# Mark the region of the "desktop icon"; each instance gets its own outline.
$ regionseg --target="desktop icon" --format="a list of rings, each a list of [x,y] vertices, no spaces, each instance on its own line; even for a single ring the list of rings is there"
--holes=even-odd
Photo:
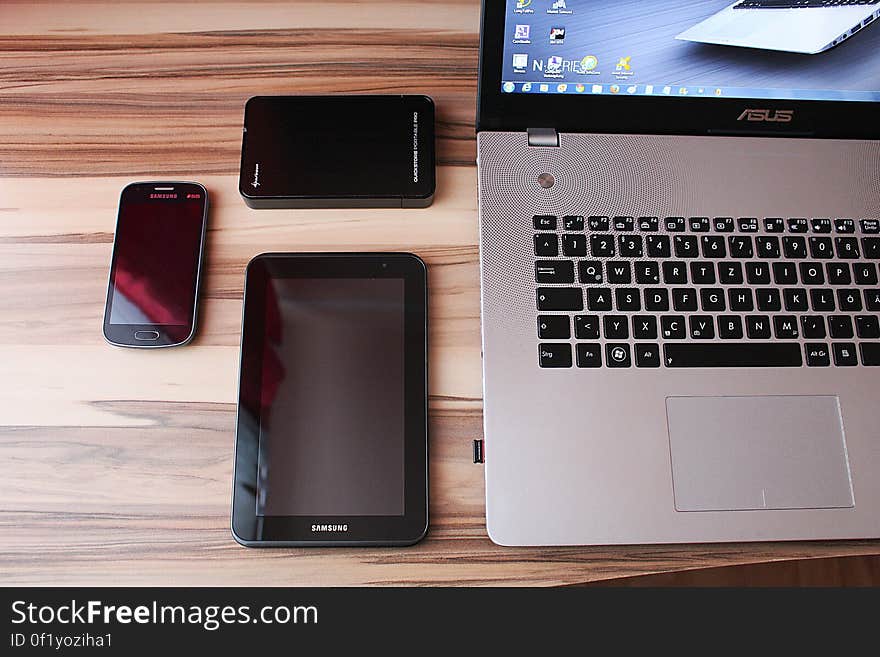
[[[549,37],[551,44],[559,44],[564,43],[565,37],[565,27],[551,27]]]
[[[554,0],[551,5],[547,10],[547,14],[572,14],[573,12],[568,9],[566,0]]]
[[[552,3],[551,9],[556,10],[563,10],[567,9],[566,0],[557,0]]]
[[[621,57],[618,62],[616,68],[617,71],[631,71],[631,62],[632,56],[627,56],[625,57]]]
[[[580,62],[580,68],[582,72],[591,71],[597,68],[598,64],[598,58],[593,55],[586,55]]]
[[[530,25],[521,24],[517,24],[515,27],[514,40],[522,40],[526,41],[530,39]]]
[[[716,90],[715,88],[715,95],[718,96],[722,96],[722,92],[723,93],[721,88],[717,88]]]
[[[635,94],[637,90],[637,86],[635,85],[630,85],[627,89],[627,93],[631,94]]]
[[[663,89],[663,94],[666,95],[670,95],[672,92],[672,87],[670,86],[664,86]]]
[[[568,87],[568,85],[564,83],[557,85],[557,91],[561,93],[563,93],[567,91]]]
[[[596,84],[592,85],[592,93],[595,94],[599,94],[603,93],[603,85],[599,84]]]
[[[577,93],[582,93],[586,90],[584,89],[586,88],[584,84],[576,84],[575,87]]]
[[[549,90],[549,85],[544,83],[542,83],[541,85],[540,83],[539,90],[542,92],[548,92]]]
[[[557,56],[553,56],[548,59],[547,64],[547,72],[552,74],[561,72],[563,61],[562,57]]]
[[[620,92],[620,86],[616,84],[611,84],[613,85],[610,85],[609,89],[611,93],[616,94]]]
[[[654,86],[652,85],[647,85],[646,84],[644,93],[647,95],[652,95],[654,91]]]
[[[503,85],[503,90],[507,93],[512,93],[515,89],[515,84],[512,82],[505,82]]]
[[[688,95],[689,92],[687,87],[680,87],[679,90],[679,94],[682,95]]]
[[[532,3],[532,0],[517,0],[516,5],[516,9],[520,10],[528,8]]]
[[[699,94],[704,94],[705,90],[705,89],[701,87],[697,89]]]
[[[528,66],[528,54],[513,54],[513,67],[516,71],[521,72],[525,72]]]
[[[529,92],[532,90],[532,86],[533,86],[531,82],[527,82],[522,84],[522,91],[525,92]]]

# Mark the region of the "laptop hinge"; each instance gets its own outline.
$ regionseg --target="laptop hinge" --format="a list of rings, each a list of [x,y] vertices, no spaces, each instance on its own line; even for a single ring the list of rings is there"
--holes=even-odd
[[[552,128],[530,128],[527,130],[528,138],[528,145],[534,147],[559,147],[559,137],[557,131]]]

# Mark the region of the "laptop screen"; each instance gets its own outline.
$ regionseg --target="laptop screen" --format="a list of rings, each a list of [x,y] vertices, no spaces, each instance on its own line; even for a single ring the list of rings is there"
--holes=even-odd
[[[706,97],[799,100],[880,101],[880,24],[880,0],[861,0],[843,5],[820,0],[685,0],[507,0],[501,92],[508,93]]]

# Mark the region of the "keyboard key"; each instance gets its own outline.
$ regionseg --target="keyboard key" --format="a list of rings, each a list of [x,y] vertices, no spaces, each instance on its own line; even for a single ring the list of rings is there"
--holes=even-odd
[[[706,258],[725,258],[727,255],[725,241],[722,236],[712,235],[706,235],[701,237],[701,243],[703,256]]]
[[[849,316],[841,315],[828,316],[828,323],[830,335],[832,338],[843,339],[851,338],[854,336],[853,325]]]
[[[803,262],[799,264],[801,278],[801,282],[806,285],[823,285],[825,282],[824,272],[820,263],[808,262]]]
[[[646,248],[648,257],[655,258],[667,258],[671,257],[671,245],[669,235],[648,235],[646,238]]]
[[[539,365],[543,368],[570,368],[572,365],[572,356],[571,345],[567,343],[543,343],[539,345]]]
[[[772,236],[760,236],[756,238],[757,254],[759,258],[780,258],[780,245],[778,237]]]
[[[777,339],[797,339],[799,336],[799,330],[797,317],[788,315],[781,315],[773,317],[775,335]]]
[[[838,218],[840,219],[835,219],[835,228],[836,232],[844,234],[849,233],[855,233],[855,224],[854,220],[850,219],[842,219]]]
[[[654,340],[658,339],[658,326],[656,317],[649,315],[636,315],[632,317],[633,337],[638,340]]]
[[[665,288],[645,288],[644,293],[645,309],[648,311],[669,311],[669,291]]]
[[[582,368],[598,368],[602,366],[601,345],[597,344],[576,344],[577,367]]]
[[[876,289],[864,290],[865,300],[865,305],[867,310],[876,311],[880,311],[880,290]]]
[[[741,262],[719,262],[718,267],[719,279],[722,284],[743,284],[743,270]]]
[[[629,261],[608,261],[606,264],[606,270],[608,282],[616,284],[628,284],[632,282],[632,270]]]
[[[805,258],[807,254],[806,251],[806,242],[805,238],[798,236],[786,236],[782,238],[783,248],[783,252],[786,258],[795,259]]]
[[[860,222],[861,229],[863,233],[868,234],[873,234],[880,233],[880,222],[876,219],[862,219]]]
[[[602,283],[603,281],[602,265],[600,261],[580,261],[578,265],[579,271],[579,279],[581,283],[588,284]]]
[[[700,292],[701,307],[704,312],[716,312],[726,310],[725,295],[724,290],[717,288],[702,288]]]
[[[686,235],[676,235],[673,240],[675,257],[680,258],[693,258],[698,256],[698,242],[696,236]]]
[[[537,300],[537,309],[543,311],[578,311],[583,310],[583,294],[581,288],[563,288],[539,287],[536,292]]]
[[[588,308],[592,311],[608,311],[612,310],[611,292],[610,288],[588,288],[587,293],[587,302]]]
[[[810,308],[808,307],[807,290],[800,288],[785,288],[783,291],[783,297],[785,310],[791,312],[801,312],[806,311]]]
[[[716,217],[713,222],[713,227],[716,232],[734,232],[734,219],[731,217]]]
[[[565,216],[563,219],[564,230],[569,231],[584,231],[585,221],[583,216]]]
[[[714,266],[712,262],[690,262],[691,283],[697,285],[704,285],[713,284],[716,282]]]
[[[587,255],[587,248],[586,237],[583,235],[571,235],[567,234],[562,236],[562,248],[564,256],[575,257],[582,257]]]
[[[692,232],[708,232],[710,228],[710,221],[708,217],[691,217],[688,222],[689,227]]]
[[[543,233],[534,235],[535,254],[539,257],[554,257],[558,256],[559,250],[558,239],[556,234],[551,234]]]
[[[634,346],[636,357],[636,366],[642,368],[660,368],[660,352],[659,345],[655,344],[649,344],[641,343]]]
[[[839,309],[842,311],[861,311],[863,307],[862,306],[861,296],[858,289],[838,289],[838,297]]]
[[[743,217],[738,219],[738,227],[740,232],[745,232],[750,233],[757,232],[759,225],[757,217]]]
[[[603,326],[605,338],[612,340],[625,340],[629,338],[628,320],[626,316],[620,315],[606,315],[603,319]]]
[[[855,317],[856,323],[856,333],[859,338],[866,339],[876,339],[880,338],[880,323],[878,320],[877,316],[867,316],[861,315]]]
[[[557,217],[550,215],[535,215],[533,218],[533,226],[535,230],[548,230],[552,231],[557,229]]]
[[[630,216],[618,216],[613,218],[613,226],[615,230],[622,231],[634,231],[634,217]]]
[[[692,339],[697,339],[704,340],[713,339],[715,335],[713,319],[711,316],[703,315],[691,315],[689,318],[690,331]]]
[[[771,338],[770,321],[769,317],[762,315],[750,315],[745,317],[746,323],[746,333],[749,339],[767,339]]]
[[[826,259],[834,256],[833,249],[832,239],[828,237],[810,237],[809,240],[810,253],[812,258],[821,259]]]
[[[753,244],[751,236],[733,236],[729,237],[730,253],[732,258],[749,258],[753,257]]]
[[[685,319],[683,316],[667,315],[661,317],[661,332],[664,339],[680,340],[686,338]]]
[[[663,221],[667,231],[672,232],[681,232],[685,231],[686,225],[686,221],[684,217],[668,217]]]
[[[815,218],[811,220],[811,227],[814,233],[832,233],[832,222],[830,218]]]
[[[809,227],[808,222],[806,218],[790,218],[788,221],[789,232],[794,233],[804,233],[808,232]]]
[[[553,340],[560,339],[565,340],[571,338],[571,330],[569,318],[565,315],[542,315],[537,317],[538,329],[538,337],[541,339]]]
[[[868,366],[880,366],[880,343],[861,343],[860,347],[863,365]]]
[[[776,262],[772,263],[772,267],[774,282],[778,285],[791,285],[797,283],[797,269],[795,263],[782,261],[784,262]]]
[[[824,317],[817,315],[803,315],[801,319],[803,336],[808,339],[823,339],[827,336],[825,326]]]
[[[766,285],[770,283],[770,268],[767,263],[757,262],[749,262],[745,264],[747,282],[752,285]]]
[[[639,230],[647,232],[655,232],[659,230],[659,217],[640,217],[638,220],[638,224]]]
[[[800,346],[796,343],[673,343],[664,345],[664,361],[667,367],[678,368],[734,367],[800,367],[803,363]]]
[[[662,263],[664,283],[669,284],[687,284],[687,271],[685,263],[673,261],[667,261]]]
[[[859,285],[877,285],[878,283],[877,269],[875,263],[853,263],[854,281]]]
[[[673,288],[672,291],[673,306],[674,310],[681,312],[697,311],[697,295],[695,290],[688,288]]]
[[[851,283],[850,269],[846,264],[838,263],[827,263],[828,280],[829,284],[836,285],[847,285]]]
[[[610,230],[610,220],[608,216],[591,216],[588,220],[588,224],[590,231],[599,232],[606,232]]]
[[[868,259],[880,259],[880,238],[874,237],[866,237],[862,239],[862,246],[864,257]]]
[[[660,280],[660,267],[658,262],[652,261],[643,261],[634,264],[636,283],[644,285],[659,284]]]
[[[594,234],[590,236],[590,252],[593,257],[600,258],[613,257],[615,254],[614,241],[612,235]]]
[[[722,339],[734,339],[738,340],[744,337],[742,319],[736,315],[722,315],[718,317],[718,323],[719,337]]]
[[[575,337],[579,340],[599,340],[599,317],[596,315],[577,315],[575,318]]]
[[[773,233],[780,233],[784,232],[784,228],[785,226],[783,218],[764,218],[764,227],[766,232]]]
[[[821,343],[806,343],[805,349],[807,365],[811,367],[826,367],[830,366],[830,356],[827,344]]]
[[[857,238],[853,237],[836,237],[834,239],[838,257],[842,259],[856,259],[860,257],[858,242]]]
[[[606,343],[607,366],[611,368],[627,368],[631,367],[631,360],[630,345],[626,343]]]
[[[616,288],[615,293],[617,306],[617,310],[626,312],[641,311],[640,292],[637,288]]]
[[[834,311],[836,307],[833,294],[830,290],[816,289],[811,289],[810,291],[811,307],[813,311],[820,312],[825,312]]]
[[[622,257],[642,257],[643,253],[643,246],[642,237],[639,235],[621,235],[619,238],[619,255]]]
[[[559,284],[574,283],[574,267],[572,261],[556,260],[540,260],[535,263],[535,277],[537,283],[546,284]]]
[[[756,290],[757,306],[758,310],[772,312],[781,310],[781,300],[779,290],[775,288],[762,288]]]
[[[752,290],[749,288],[729,288],[728,293],[729,307],[731,311],[746,312],[754,311],[754,303]]]
[[[855,345],[851,343],[833,343],[834,362],[836,366],[854,366],[858,365],[857,353]]]

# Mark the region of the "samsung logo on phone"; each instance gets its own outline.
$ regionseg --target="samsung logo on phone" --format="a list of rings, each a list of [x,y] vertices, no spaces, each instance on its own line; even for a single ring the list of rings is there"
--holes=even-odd
[[[314,524],[310,526],[312,532],[348,532],[348,524]]]

